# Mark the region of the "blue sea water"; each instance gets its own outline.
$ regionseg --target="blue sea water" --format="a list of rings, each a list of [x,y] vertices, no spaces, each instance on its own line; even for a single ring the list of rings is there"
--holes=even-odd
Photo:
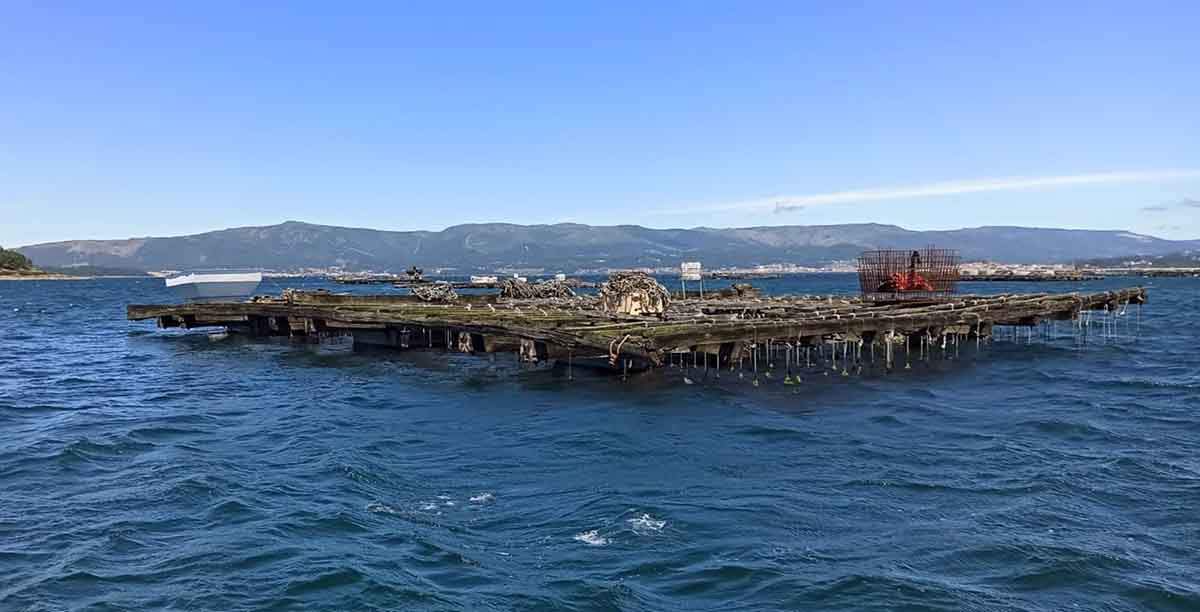
[[[1195,312],[1198,279],[1153,279],[1138,336],[1077,348],[1071,339],[1006,342],[886,375],[808,376],[798,389],[771,379],[756,387],[732,375],[688,386],[677,369],[621,380],[518,367],[510,361],[425,352],[370,352],[167,331],[123,320],[125,303],[170,301],[159,280],[0,282],[0,610],[1188,610],[1200,610],[1200,362]],[[774,292],[851,292],[852,276],[797,276],[767,283]],[[974,284],[971,291],[1104,290],[1130,283],[1110,280],[1066,285]],[[278,285],[322,286],[319,280],[289,280]]]

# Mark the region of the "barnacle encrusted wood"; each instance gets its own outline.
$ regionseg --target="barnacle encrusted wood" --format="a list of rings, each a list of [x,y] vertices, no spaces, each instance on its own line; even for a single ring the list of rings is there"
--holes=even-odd
[[[642,272],[628,271],[612,273],[607,282],[603,283],[599,292],[601,308],[605,311],[629,315],[655,315],[665,313],[670,303],[670,292],[652,277]]]
[[[457,300],[458,296],[451,284],[442,282],[425,285],[415,285],[410,289],[413,294],[422,300],[428,302],[452,302]]]
[[[1072,327],[1084,342],[1093,316],[1101,317],[1110,331],[1121,321],[1128,327],[1138,317],[1130,317],[1127,306],[1146,302],[1146,290],[1137,287],[1090,294],[1009,294],[881,303],[860,297],[836,296],[714,297],[672,300],[668,306],[666,290],[651,279],[636,281],[624,276],[606,284],[604,296],[582,296],[569,299],[481,300],[484,296],[464,295],[451,302],[431,303],[410,295],[360,295],[289,291],[282,297],[261,298],[248,302],[128,305],[127,317],[132,320],[155,319],[162,328],[223,326],[232,332],[258,336],[282,336],[312,338],[351,334],[356,345],[404,348],[415,346],[453,348],[455,334],[471,334],[470,349],[476,352],[515,351],[527,340],[538,359],[606,356],[611,364],[625,366],[621,357],[656,366],[667,363],[671,354],[683,350],[713,353],[719,366],[728,366],[744,348],[772,341],[815,346],[857,338],[869,346],[890,346],[898,341],[915,351],[931,338],[944,343],[947,337],[989,338],[995,325],[1033,327],[1047,321],[1077,321]],[[638,311],[645,304],[667,308],[666,313],[618,316],[602,309],[602,302],[629,307],[636,297]]]
[[[518,279],[510,278],[500,282],[500,296],[504,298],[529,299],[570,298],[576,294],[566,281],[550,280],[532,284]]]

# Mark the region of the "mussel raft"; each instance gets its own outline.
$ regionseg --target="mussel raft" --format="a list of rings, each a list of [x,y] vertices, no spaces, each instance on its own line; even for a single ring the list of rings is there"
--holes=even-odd
[[[620,372],[703,360],[704,367],[735,367],[761,359],[810,359],[812,351],[840,353],[844,365],[878,361],[891,368],[895,359],[924,354],[934,348],[986,342],[1000,326],[1035,329],[1066,322],[1078,341],[1085,342],[1090,333],[1113,337],[1119,329],[1132,330],[1141,313],[1127,307],[1146,303],[1146,290],[1140,287],[1097,293],[970,295],[886,303],[847,296],[793,296],[759,297],[741,292],[672,300],[653,291],[620,302],[633,310],[613,310],[613,296],[514,299],[491,295],[464,295],[443,303],[425,301],[413,295],[353,295],[289,290],[277,297],[259,297],[249,302],[127,306],[128,320],[156,320],[160,328],[222,327],[230,332],[259,337],[279,336],[311,341],[349,336],[356,347],[439,348],[467,353],[516,353],[523,362],[561,361],[605,367]],[[1099,324],[1100,332],[1088,331]]]

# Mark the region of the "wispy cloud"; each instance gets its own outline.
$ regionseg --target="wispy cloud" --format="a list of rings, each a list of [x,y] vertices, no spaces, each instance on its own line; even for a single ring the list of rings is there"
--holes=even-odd
[[[938,182],[917,185],[862,189],[800,195],[784,195],[712,205],[680,208],[659,212],[672,213],[707,211],[772,210],[776,212],[790,212],[814,206],[958,195],[989,192],[1038,189],[1101,184],[1151,182],[1193,178],[1200,178],[1200,169],[1171,169],[1163,170],[1114,172],[1038,177],[987,178]],[[1191,200],[1190,206],[1200,207],[1200,201]]]
[[[1143,206],[1139,210],[1145,212],[1165,212],[1174,208],[1183,207],[1200,208],[1200,200],[1192,198],[1181,198],[1181,199],[1162,204]]]

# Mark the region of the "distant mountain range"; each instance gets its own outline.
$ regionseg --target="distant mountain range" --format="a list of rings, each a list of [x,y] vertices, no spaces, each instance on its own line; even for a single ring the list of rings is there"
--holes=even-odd
[[[1200,240],[1174,241],[1127,232],[1006,227],[986,227],[944,231],[914,231],[891,225],[867,224],[736,228],[652,229],[636,226],[472,224],[454,226],[441,231],[389,231],[317,225],[292,221],[265,227],[244,227],[176,237],[70,241],[33,245],[16,249],[43,267],[91,266],[132,270],[183,270],[248,268],[284,271],[339,266],[347,270],[401,271],[411,265],[429,268],[453,268],[464,272],[508,267],[570,272],[583,269],[677,266],[683,260],[701,260],[707,268],[775,263],[818,265],[852,259],[865,249],[937,246],[958,249],[965,260],[990,260],[1011,263],[1064,262],[1097,258],[1160,255],[1200,248]]]

